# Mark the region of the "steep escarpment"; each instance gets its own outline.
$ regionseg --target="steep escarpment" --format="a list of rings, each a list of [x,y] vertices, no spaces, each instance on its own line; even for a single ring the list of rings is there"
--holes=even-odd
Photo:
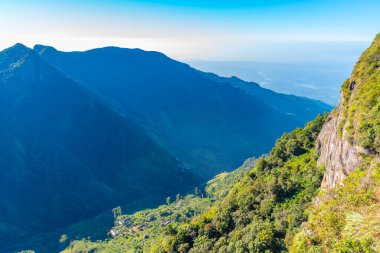
[[[361,56],[354,69],[350,78],[346,80],[342,87],[341,99],[338,107],[331,113],[319,134],[316,151],[320,156],[318,160],[319,165],[325,167],[324,179],[321,186],[322,190],[315,203],[308,211],[308,221],[303,224],[291,247],[291,252],[380,252],[379,238],[380,218],[378,211],[380,207],[380,70],[380,35],[378,35],[372,44]]]
[[[380,36],[377,36],[371,47],[364,52],[354,69],[351,77],[343,84],[341,97],[339,105],[329,117],[327,122],[319,135],[317,149],[321,154],[317,164],[325,165],[326,171],[322,185],[322,189],[330,189],[336,186],[362,163],[362,156],[369,156],[378,154],[380,149],[380,116],[379,118],[380,72],[379,66],[380,58]]]
[[[318,165],[323,165],[326,169],[321,187],[322,189],[327,190],[333,188],[342,182],[344,178],[356,168],[362,161],[360,154],[367,151],[359,146],[350,143],[347,139],[347,133],[345,129],[342,136],[339,135],[338,130],[344,119],[342,116],[343,107],[340,103],[333,113],[329,116],[318,137],[316,152],[320,152],[320,156],[318,160]]]

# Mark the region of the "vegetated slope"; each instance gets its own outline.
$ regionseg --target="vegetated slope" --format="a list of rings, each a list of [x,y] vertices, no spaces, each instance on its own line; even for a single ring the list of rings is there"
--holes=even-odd
[[[248,163],[249,172],[242,178],[228,178],[229,175],[222,174],[218,177],[208,183],[206,190],[212,198],[218,199],[208,208],[203,208],[203,213],[189,220],[176,220],[174,225],[155,233],[153,239],[149,238],[146,244],[144,238],[145,230],[141,233],[126,234],[122,232],[113,239],[100,243],[85,241],[80,241],[73,243],[73,250],[87,250],[91,249],[97,252],[117,252],[124,247],[132,252],[178,252],[280,252],[286,250],[301,223],[306,219],[304,212],[305,208],[311,205],[312,198],[317,194],[322,178],[323,171],[317,168],[316,163],[318,155],[314,153],[314,144],[325,118],[319,115],[315,120],[307,124],[304,129],[298,129],[288,134],[284,134],[276,143],[269,156],[260,158],[256,166]],[[217,187],[219,180],[225,180],[226,184],[234,187]],[[141,212],[144,219],[149,219],[151,213]],[[139,246],[130,244],[131,239],[137,241]],[[144,243],[144,251],[141,250]],[[237,184],[233,183],[238,179]]]
[[[317,107],[313,110],[294,111],[288,112],[300,114],[295,116],[280,110],[275,105],[263,102],[259,96],[251,96],[245,91],[226,82],[217,82],[206,77],[196,70],[187,65],[173,60],[160,53],[111,47],[96,49],[84,52],[60,52],[50,47],[36,46],[35,50],[46,60],[72,78],[85,84],[98,94],[118,111],[136,118],[145,129],[174,156],[188,164],[192,170],[207,179],[222,171],[235,168],[244,161],[246,157],[257,156],[268,152],[276,140],[282,133],[293,129],[304,124],[306,118],[313,118],[326,110],[325,106]]]
[[[154,203],[165,196],[186,190],[190,186],[195,185],[194,176],[182,168],[177,161],[145,135],[142,129],[126,118],[110,110],[97,99],[77,83],[67,78],[40,58],[36,52],[18,43],[13,47],[0,52],[0,233],[0,252],[17,250],[18,240],[26,241],[33,235],[67,225],[92,216],[121,203],[145,200]]]
[[[314,144],[325,118],[319,115],[315,120],[307,124],[304,129],[298,129],[288,134],[284,134],[276,143],[269,156],[259,160],[257,166],[251,170],[244,179],[237,183],[220,205],[216,206],[204,214],[196,218],[190,223],[179,227],[172,239],[162,243],[162,252],[278,252],[285,251],[298,227],[306,218],[303,210],[310,205],[312,199],[317,193],[322,177],[322,170],[317,168],[316,164],[317,156],[314,152]]]
[[[71,237],[63,234],[62,238],[68,238],[61,243],[62,247],[67,247],[64,252],[84,252],[88,251],[100,253],[105,252],[129,252],[133,253],[138,252],[160,252],[161,242],[171,238],[177,227],[189,221],[194,217],[208,210],[222,200],[236,183],[241,180],[256,163],[258,159],[250,158],[239,168],[231,172],[226,172],[219,174],[209,181],[201,188],[196,187],[193,194],[189,194],[185,196],[178,194],[174,199],[167,198],[167,203],[156,208],[143,210],[130,215],[119,214],[115,216],[115,226],[109,230],[109,240],[97,241],[86,239],[71,241]]]
[[[297,236],[291,249],[292,252],[380,252],[380,236],[379,232],[380,224],[379,210],[380,206],[380,159],[379,155],[380,149],[380,37],[379,34],[370,47],[362,54],[353,71],[351,76],[343,85],[339,106],[331,113],[318,138],[318,150],[321,154],[318,163],[326,168],[322,187],[323,191],[319,195],[315,205],[308,210],[309,216],[308,222],[303,224],[303,228]]]

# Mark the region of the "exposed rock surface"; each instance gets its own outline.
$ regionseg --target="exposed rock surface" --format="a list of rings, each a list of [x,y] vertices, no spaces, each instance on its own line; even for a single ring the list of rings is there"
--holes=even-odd
[[[380,252],[380,248],[378,228],[379,218],[380,162],[380,33],[371,45],[361,56],[353,69],[351,77],[343,83],[340,101],[338,107],[330,114],[319,133],[315,151],[319,156],[317,164],[324,167],[324,176],[321,185],[321,191],[315,199],[314,204],[308,210],[308,220],[301,225],[301,232],[295,236],[290,249],[291,253],[310,252],[353,252],[357,251]]]
[[[316,152],[320,152],[320,156],[318,162],[319,166],[324,165],[326,170],[322,184],[322,190],[333,188],[341,183],[344,178],[361,164],[363,156],[377,156],[379,153],[379,138],[380,130],[378,126],[380,122],[378,116],[379,108],[378,99],[379,95],[380,73],[378,68],[380,61],[380,33],[375,39],[371,46],[362,54],[355,66],[351,77],[343,84],[340,101],[338,106],[330,115],[318,137]]]
[[[331,113],[323,127],[318,137],[316,150],[321,153],[318,162],[318,166],[325,166],[325,172],[321,187],[324,190],[330,189],[341,183],[343,179],[359,165],[360,165],[361,161],[360,153],[364,153],[364,149],[358,146],[351,144],[347,139],[345,131],[340,138],[338,129],[341,121],[343,120],[341,114],[342,105],[340,103],[337,109],[338,114]]]

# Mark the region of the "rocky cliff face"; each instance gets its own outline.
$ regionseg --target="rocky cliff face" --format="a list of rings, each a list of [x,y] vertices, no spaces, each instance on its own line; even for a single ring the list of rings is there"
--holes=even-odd
[[[317,141],[316,152],[320,152],[320,156],[318,160],[318,166],[325,166],[325,172],[321,187],[323,191],[333,188],[342,182],[343,179],[347,177],[347,175],[360,165],[361,161],[360,153],[365,153],[365,150],[359,146],[351,144],[347,139],[347,134],[345,130],[343,130],[342,136],[339,136],[339,127],[344,119],[342,115],[343,107],[342,103],[340,103],[336,110],[330,114],[319,135]]]
[[[363,157],[374,157],[378,156],[380,149],[380,107],[380,45],[380,33],[371,45],[363,54],[360,58],[355,67],[350,78],[346,80],[342,87],[341,99],[337,108],[330,114],[319,135],[316,148],[316,152],[320,152],[320,156],[318,162],[318,166],[325,166],[325,173],[322,184],[322,190],[328,190],[342,183],[343,180],[362,163]]]
[[[289,251],[293,253],[316,252],[326,253],[333,252],[380,252],[379,228],[380,220],[379,212],[380,204],[380,56],[380,33],[371,45],[362,55],[357,62],[350,78],[346,80],[342,86],[341,98],[338,107],[329,115],[318,136],[315,151],[319,154],[318,165],[326,167],[321,187],[321,191],[316,198],[314,204],[307,210],[308,218],[306,222],[302,223],[300,232],[295,236]]]

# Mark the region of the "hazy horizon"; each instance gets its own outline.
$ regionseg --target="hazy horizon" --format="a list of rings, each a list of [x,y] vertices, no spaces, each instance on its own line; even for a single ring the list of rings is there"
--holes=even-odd
[[[64,51],[80,51],[98,47],[113,46],[158,51],[162,52],[175,59],[183,61],[197,60],[218,61],[236,61],[295,62],[354,62],[362,50],[368,46],[378,31],[377,11],[380,6],[379,1],[363,1],[359,2],[349,1],[318,1],[314,0],[302,1],[293,0],[281,1],[191,1],[151,0],[107,1],[101,0],[93,2],[87,1],[51,1],[47,0],[27,1],[16,1],[2,0],[0,4],[0,50],[19,42],[31,47],[36,44],[50,45]]]
[[[245,81],[258,83],[262,87],[270,89],[277,92],[311,98],[322,101],[331,105],[337,105],[340,97],[340,88],[342,84],[350,75],[355,62],[346,62],[320,63],[316,62],[300,63],[285,63],[245,61],[241,62],[237,61],[211,61],[195,60],[193,61],[185,61],[191,66],[202,71],[215,73],[221,76],[228,77],[235,76]]]

